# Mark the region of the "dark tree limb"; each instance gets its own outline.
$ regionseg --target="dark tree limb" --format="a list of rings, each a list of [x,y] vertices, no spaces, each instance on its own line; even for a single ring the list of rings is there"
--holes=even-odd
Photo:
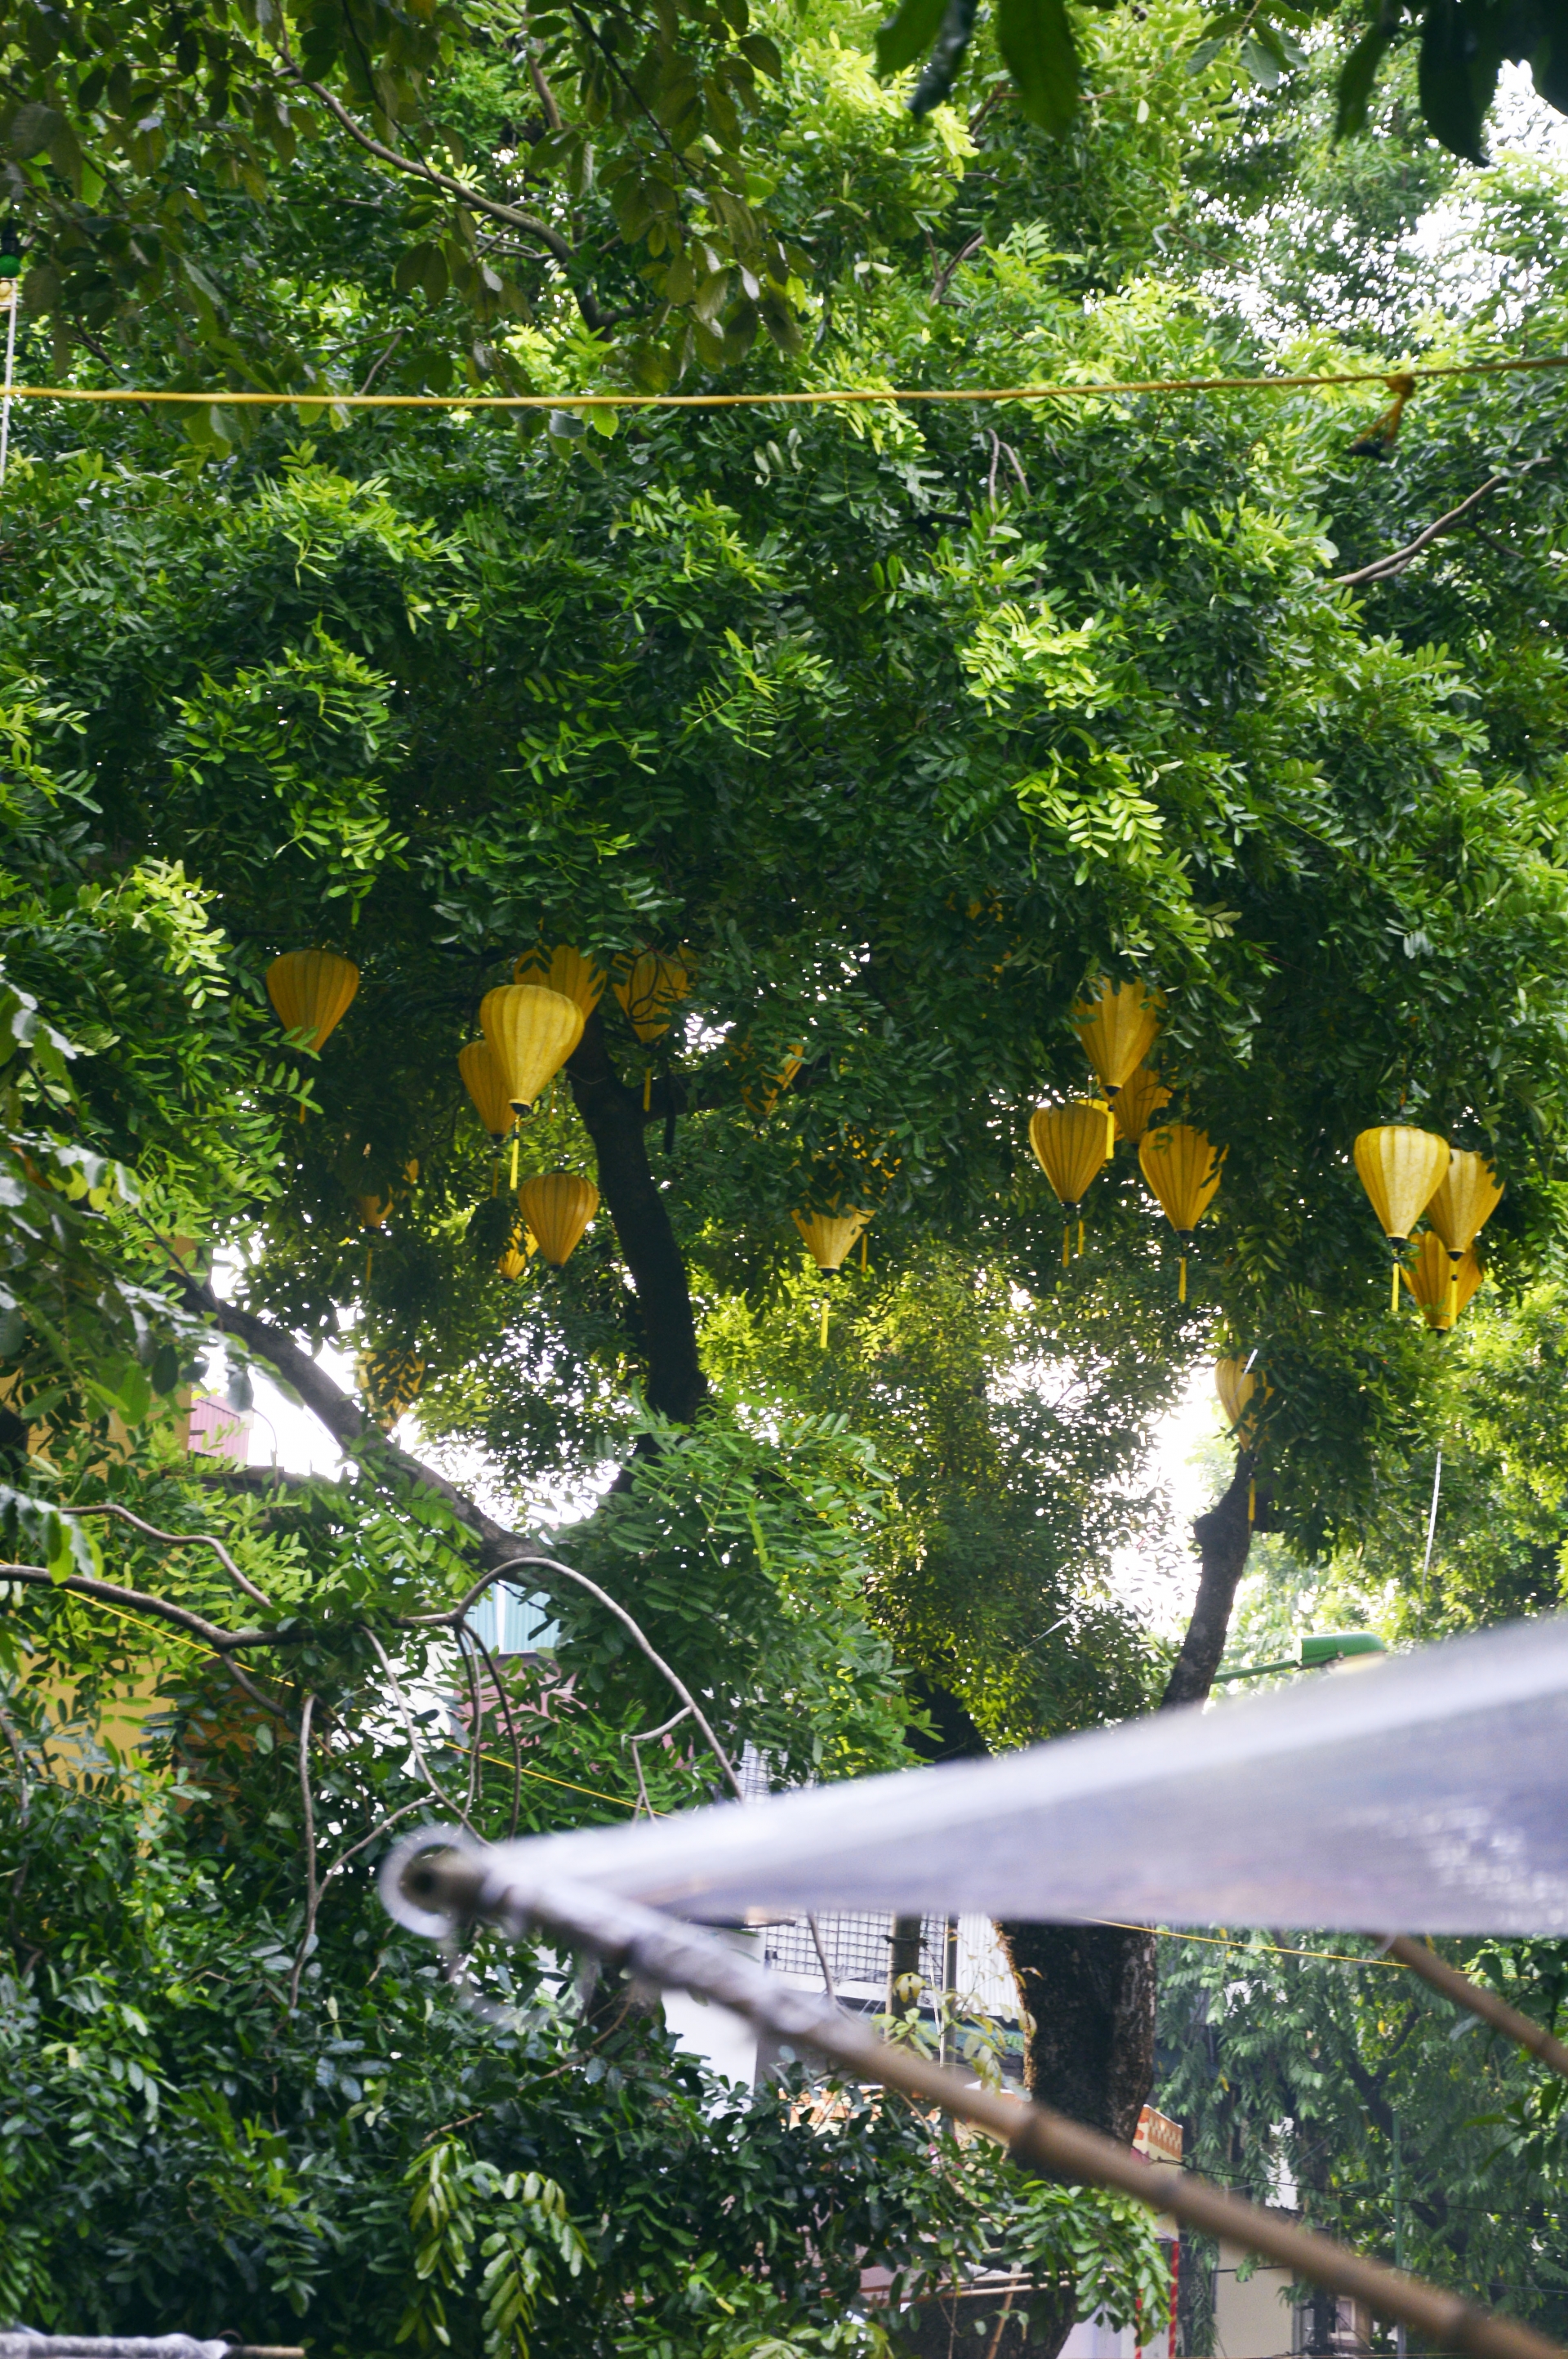
[[[1508,473],[1496,473],[1452,510],[1440,516],[1408,543],[1349,574],[1333,578],[1330,587],[1361,587],[1397,574],[1431,543],[1467,517],[1487,495],[1511,479]],[[1545,462],[1541,458],[1526,462],[1518,472],[1521,473]]]
[[[1201,1569],[1198,1593],[1183,1645],[1170,1674],[1160,1708],[1163,1710],[1204,1701],[1208,1696],[1226,1646],[1236,1592],[1246,1567],[1253,1529],[1249,1512],[1255,1462],[1250,1451],[1241,1451],[1230,1485],[1215,1506],[1195,1520],[1194,1532],[1200,1550]]]
[[[610,1058],[599,1013],[595,1010],[567,1068],[576,1106],[595,1147],[600,1188],[637,1294],[644,1335],[648,1404],[655,1412],[685,1425],[694,1419],[706,1397],[686,1266],[649,1160],[642,1093],[622,1084]]]

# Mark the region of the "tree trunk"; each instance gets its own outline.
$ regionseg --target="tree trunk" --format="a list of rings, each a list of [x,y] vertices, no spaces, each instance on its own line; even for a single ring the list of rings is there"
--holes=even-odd
[[[999,1928],[1034,2029],[1026,2045],[1025,2084],[1033,2096],[1120,2141],[1130,2144],[1152,2083],[1156,1982],[1154,1938],[1147,1931],[1097,1926],[1052,1926],[1007,1921]],[[1161,1700],[1161,1711],[1206,1699],[1223,1653],[1237,1588],[1246,1567],[1252,1529],[1248,1512],[1254,1461],[1243,1451],[1225,1495],[1193,1525],[1202,1560],[1198,1594],[1183,1644]]]
[[[651,1114],[643,1112],[641,1092],[623,1085],[613,1069],[597,1010],[589,1016],[581,1040],[567,1066],[576,1105],[596,1149],[599,1184],[638,1298],[646,1364],[646,1397],[650,1408],[680,1423],[690,1423],[707,1395],[698,1356],[692,1306],[685,1263],[649,1161],[646,1135]],[[667,1103],[654,1110],[660,1117],[667,1111]],[[666,1098],[672,1084],[666,1080],[662,1088]]]

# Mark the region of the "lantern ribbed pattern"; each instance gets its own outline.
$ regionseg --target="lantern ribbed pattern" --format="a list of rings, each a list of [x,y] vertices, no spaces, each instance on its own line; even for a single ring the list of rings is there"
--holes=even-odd
[[[504,1080],[507,1098],[514,1111],[525,1114],[581,1039],[585,1018],[578,1003],[560,993],[537,986],[512,984],[490,991],[481,1004],[480,1019],[491,1053]]]
[[[485,1131],[494,1139],[502,1139],[512,1126],[513,1112],[505,1079],[485,1039],[469,1043],[458,1054],[460,1072]]]
[[[1487,1158],[1477,1152],[1453,1149],[1445,1176],[1425,1208],[1430,1223],[1454,1259],[1461,1258],[1499,1203],[1503,1191]]]
[[[1422,1309],[1428,1326],[1439,1333],[1448,1332],[1482,1281],[1483,1273],[1473,1248],[1452,1256],[1439,1234],[1429,1229],[1422,1234],[1409,1261],[1401,1266],[1401,1273],[1415,1300]]]
[[[509,1245],[497,1260],[497,1269],[502,1277],[509,1281],[515,1281],[524,1274],[529,1259],[537,1249],[537,1241],[531,1231],[524,1227],[521,1245]]]
[[[599,1206],[599,1192],[594,1183],[576,1172],[557,1171],[531,1177],[519,1189],[518,1197],[526,1223],[546,1259],[556,1268],[565,1266]]]
[[[681,957],[646,951],[632,961],[619,962],[612,984],[615,995],[640,1041],[648,1044],[659,1038],[668,1029],[670,1010],[684,995],[689,979],[687,967]]]
[[[413,1406],[421,1392],[425,1365],[424,1358],[413,1350],[388,1346],[362,1353],[357,1364],[361,1386],[373,1417],[384,1431],[389,1431],[406,1409]]]
[[[1030,1139],[1034,1155],[1056,1195],[1069,1212],[1076,1212],[1092,1181],[1108,1159],[1109,1146],[1108,1108],[1102,1100],[1091,1100],[1036,1110],[1030,1121]]]
[[[1382,1125],[1363,1130],[1355,1139],[1353,1152],[1357,1170],[1383,1230],[1396,1248],[1402,1246],[1447,1173],[1451,1155],[1447,1142],[1431,1132],[1405,1125]]]
[[[1073,1009],[1071,1020],[1078,1032],[1089,1061],[1108,1093],[1114,1094],[1143,1061],[1160,1028],[1163,1003],[1162,995],[1151,993],[1143,984],[1135,981],[1114,987],[1107,981],[1093,1002],[1081,1002]]]
[[[557,945],[552,951],[538,944],[517,958],[514,970],[514,983],[537,984],[572,999],[587,1020],[602,995],[606,980],[604,972],[572,946]]]
[[[1168,1103],[1173,1093],[1146,1059],[1117,1091],[1113,1108],[1117,1136],[1134,1146],[1140,1145],[1161,1108]]]
[[[835,1213],[794,1212],[792,1217],[818,1269],[827,1273],[837,1273],[854,1245],[870,1223],[872,1213],[851,1208],[848,1212]]]
[[[1189,1238],[1219,1188],[1224,1151],[1217,1153],[1206,1134],[1187,1125],[1178,1124],[1152,1131],[1140,1147],[1140,1164],[1146,1180],[1173,1228],[1184,1241]]]
[[[330,951],[314,950],[286,952],[270,962],[265,980],[274,1007],[287,1032],[305,1034],[305,1045],[319,1053],[353,1001],[360,983],[360,970],[353,962]]]
[[[1259,1410],[1250,1405],[1260,1393],[1266,1397],[1271,1388],[1259,1372],[1249,1369],[1246,1357],[1237,1354],[1219,1359],[1215,1365],[1216,1388],[1232,1435],[1241,1446],[1249,1448],[1256,1434]]]
[[[801,1068],[804,1057],[804,1043],[795,1043],[785,1051],[783,1061],[776,1071],[757,1082],[749,1081],[742,1085],[742,1102],[756,1119],[763,1120],[770,1114],[780,1094],[786,1090]]]

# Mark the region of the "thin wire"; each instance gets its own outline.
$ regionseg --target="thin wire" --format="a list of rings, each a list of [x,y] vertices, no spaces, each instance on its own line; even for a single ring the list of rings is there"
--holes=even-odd
[[[1206,1936],[1116,1920],[1094,1919],[1086,1921],[1123,1930],[1157,1933],[1158,1937],[1258,1953],[1289,1955],[1370,1967],[1381,1967],[1410,1971],[1401,1961],[1382,1957],[1369,1957],[1253,1941],[1240,1942],[1228,1936]]]
[[[1389,384],[1391,374],[1421,381],[1568,368],[1568,353],[1485,362],[1438,364],[1393,373],[1386,368],[1271,375],[1068,382],[979,388],[845,388],[737,394],[645,395],[624,393],[436,396],[150,389],[16,386],[13,398],[109,404],[143,403],[217,407],[283,407],[319,410],[362,408],[511,411],[580,409],[712,409],[806,406],[992,403],[1159,394],[1284,391]]]
[[[1438,1511],[1443,1459],[1442,1451],[1440,1447],[1436,1453],[1433,1483],[1423,1560],[1422,1597],[1424,1603],[1426,1598],[1428,1579],[1433,1553]]]

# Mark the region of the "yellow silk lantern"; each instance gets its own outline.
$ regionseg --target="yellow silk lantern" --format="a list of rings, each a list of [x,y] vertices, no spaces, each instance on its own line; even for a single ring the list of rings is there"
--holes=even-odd
[[[1150,1132],[1140,1147],[1140,1163],[1145,1179],[1181,1242],[1178,1300],[1186,1301],[1186,1262],[1194,1231],[1217,1191],[1226,1149],[1217,1152],[1206,1134],[1189,1125],[1178,1124]]]
[[[1071,1223],[1090,1184],[1108,1159],[1114,1140],[1109,1109],[1103,1100],[1096,1099],[1036,1109],[1030,1121],[1030,1139],[1034,1155],[1066,1212],[1063,1244],[1064,1266],[1069,1258]]]
[[[564,1170],[533,1176],[524,1182],[517,1194],[526,1223],[546,1261],[557,1268],[568,1260],[600,1202],[596,1184],[580,1175]]]
[[[1139,1147],[1161,1108],[1168,1103],[1173,1093],[1146,1059],[1118,1090],[1113,1103],[1114,1123],[1118,1138]]]
[[[574,1000],[587,1021],[603,993],[606,978],[603,971],[573,947],[559,944],[550,950],[539,943],[519,956],[514,966],[514,984],[535,984]]]
[[[1271,1389],[1261,1374],[1249,1367],[1248,1360],[1238,1353],[1219,1359],[1215,1365],[1216,1389],[1227,1420],[1228,1429],[1243,1448],[1250,1448],[1257,1431],[1259,1410]]]
[[[1089,1060],[1108,1096],[1112,1098],[1145,1059],[1160,1028],[1164,998],[1136,981],[1113,987],[1108,980],[1093,1001],[1079,1002],[1070,1018],[1077,1030]]]
[[[360,981],[360,970],[351,962],[330,951],[314,950],[286,952],[275,959],[266,970],[265,984],[274,1007],[287,1032],[303,1035],[303,1045],[319,1053],[353,1001]]]
[[[1483,1279],[1484,1274],[1472,1246],[1455,1259],[1451,1256],[1440,1234],[1430,1230],[1422,1234],[1411,1260],[1400,1266],[1400,1272],[1425,1317],[1427,1325],[1437,1332],[1448,1332]]]
[[[1375,1125],[1357,1135],[1353,1148],[1356,1169],[1395,1255],[1390,1308],[1397,1310],[1399,1299],[1399,1256],[1417,1222],[1446,1176],[1450,1159],[1449,1144],[1434,1134],[1408,1125]]]
[[[538,1243],[531,1229],[524,1224],[520,1242],[509,1244],[498,1259],[497,1269],[503,1279],[514,1282],[524,1274],[529,1259],[538,1249]]]
[[[1485,1156],[1467,1150],[1452,1150],[1447,1173],[1427,1206],[1427,1218],[1447,1249],[1454,1292],[1465,1254],[1500,1201],[1503,1190]],[[1455,1299],[1451,1307],[1447,1324],[1451,1324],[1462,1305]]]
[[[781,1093],[785,1091],[800,1070],[804,1060],[804,1043],[795,1043],[785,1051],[781,1064],[771,1074],[742,1083],[741,1095],[748,1111],[758,1120],[764,1120],[770,1114]]]
[[[872,1213],[852,1208],[844,1212],[794,1212],[792,1217],[818,1269],[827,1274],[838,1273],[857,1240],[869,1225]]]
[[[838,1274],[857,1240],[860,1238],[873,1216],[871,1212],[850,1208],[843,1212],[826,1212],[793,1211],[792,1217],[819,1271],[827,1275]],[[829,1306],[826,1294],[822,1301],[820,1340],[824,1349],[827,1342]]]
[[[640,1041],[646,1045],[661,1038],[668,1028],[670,1011],[687,991],[688,981],[687,966],[680,956],[645,951],[633,960],[618,962],[612,979],[614,994]]]
[[[417,1400],[422,1386],[426,1362],[414,1349],[386,1346],[361,1353],[357,1364],[361,1386],[373,1415],[384,1431],[390,1431],[401,1415]]]
[[[391,1208],[391,1196],[384,1197],[377,1195],[359,1195],[354,1199],[362,1226],[372,1229],[378,1229],[383,1226]]]
[[[481,1024],[492,1056],[503,1079],[507,1100],[514,1113],[526,1114],[547,1083],[565,1063],[581,1038],[585,1019],[579,1005],[564,994],[533,984],[502,986],[486,994],[480,1009]]]
[[[467,1044],[458,1056],[460,1072],[482,1125],[498,1148],[514,1120],[506,1077],[491,1051],[488,1042],[482,1039]],[[492,1195],[497,1191],[498,1169],[492,1161]]]

